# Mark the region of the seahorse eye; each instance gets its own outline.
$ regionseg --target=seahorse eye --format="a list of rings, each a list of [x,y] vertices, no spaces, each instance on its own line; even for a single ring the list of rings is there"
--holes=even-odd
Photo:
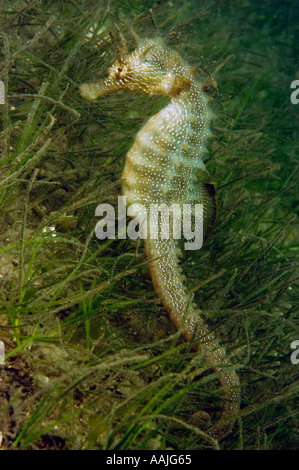
[[[122,73],[122,68],[118,67],[120,68],[117,69],[119,73]]]

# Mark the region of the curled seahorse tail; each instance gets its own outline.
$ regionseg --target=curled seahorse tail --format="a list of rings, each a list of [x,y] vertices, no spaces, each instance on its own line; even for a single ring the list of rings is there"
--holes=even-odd
[[[149,261],[149,268],[152,280],[155,290],[158,295],[174,326],[182,331],[182,336],[186,341],[191,342],[193,350],[201,352],[207,364],[209,364],[214,372],[223,372],[218,379],[222,388],[223,404],[220,423],[207,432],[214,437],[219,439],[225,436],[230,430],[235,418],[230,419],[230,416],[236,413],[239,408],[239,396],[240,394],[238,377],[234,370],[224,370],[230,366],[224,349],[220,347],[213,334],[209,332],[207,327],[200,315],[200,311],[191,303],[184,284],[184,277],[181,273],[181,269],[179,263],[177,242],[172,239],[163,240],[157,239],[145,239],[145,250],[146,256]]]

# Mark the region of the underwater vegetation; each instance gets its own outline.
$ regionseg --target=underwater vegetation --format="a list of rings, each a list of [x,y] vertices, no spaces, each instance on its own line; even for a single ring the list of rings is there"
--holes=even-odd
[[[1,11],[1,48],[0,79],[4,85],[0,135],[0,340],[5,348],[5,361],[0,366],[0,440],[3,449],[267,449],[298,449],[298,364],[291,362],[291,342],[298,340],[296,200],[298,183],[296,157],[298,106],[290,102],[290,84],[297,77],[296,10],[294,3],[231,1],[150,2],[146,1],[4,1]],[[241,405],[231,432],[221,442],[206,433],[209,417],[218,418],[224,401],[218,385],[219,372],[212,372],[200,354],[195,354],[171,324],[152,286],[142,241],[108,239],[100,242],[95,236],[95,208],[102,203],[117,204],[125,155],[147,119],[168,104],[168,98],[121,92],[88,104],[79,94],[79,84],[102,79],[115,59],[115,23],[128,40],[133,51],[129,24],[139,36],[153,38],[156,32],[197,70],[198,78],[210,84],[209,92],[215,117],[212,124],[214,138],[209,143],[205,163],[217,192],[217,217],[213,233],[200,251],[184,251],[181,262],[189,287],[208,327],[224,346],[241,382]]]

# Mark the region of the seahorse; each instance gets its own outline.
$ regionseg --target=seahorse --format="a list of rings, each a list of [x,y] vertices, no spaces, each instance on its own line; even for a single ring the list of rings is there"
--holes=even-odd
[[[203,235],[205,239],[215,220],[215,189],[211,182],[202,157],[207,153],[206,144],[212,134],[211,125],[213,114],[205,85],[197,77],[195,70],[173,49],[165,45],[164,40],[160,37],[141,39],[135,36],[137,47],[130,53],[122,36],[115,63],[109,68],[108,77],[94,83],[83,83],[79,88],[81,96],[87,100],[92,101],[104,95],[123,90],[134,92],[142,92],[150,96],[158,95],[170,97],[167,105],[149,119],[137,134],[134,143],[127,153],[122,178],[122,192],[127,198],[127,205],[139,204],[147,208],[152,204],[203,204]],[[239,378],[228,359],[224,348],[220,347],[217,339],[204,322],[199,309],[190,300],[179,263],[180,253],[177,240],[172,237],[165,239],[147,236],[144,241],[152,282],[156,292],[175,327],[180,330],[183,338],[192,344],[193,350],[200,352],[208,366],[218,373],[223,399],[223,406],[221,414],[222,424],[216,422],[208,431],[211,436],[219,439],[229,433],[239,408],[240,394]]]

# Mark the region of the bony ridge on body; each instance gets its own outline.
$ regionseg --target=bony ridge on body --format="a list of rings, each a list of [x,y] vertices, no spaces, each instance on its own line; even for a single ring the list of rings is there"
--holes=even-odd
[[[215,189],[209,180],[209,176],[203,161],[207,141],[211,136],[211,120],[213,116],[204,84],[197,79],[193,68],[186,63],[177,52],[166,46],[161,38],[139,40],[136,50],[129,53],[123,41],[115,63],[110,67],[108,77],[96,83],[85,83],[80,86],[80,92],[82,97],[92,101],[101,96],[121,90],[143,92],[151,96],[158,95],[167,96],[171,99],[167,105],[148,120],[138,133],[132,146],[127,153],[123,174],[122,190],[129,204],[139,203],[146,207],[154,203],[203,204],[204,234],[210,231],[215,219]],[[145,251],[154,287],[157,293],[176,328],[180,329],[185,340],[191,342],[193,350],[202,352],[206,362],[215,372],[220,372],[219,381],[222,388],[223,404],[221,419],[226,424],[215,425],[208,431],[214,437],[221,438],[229,432],[239,407],[240,393],[238,376],[231,368],[224,349],[220,347],[217,340],[204,323],[196,306],[191,304],[184,285],[184,277],[179,266],[179,251],[176,240],[170,238],[166,240],[146,238],[145,243]]]

